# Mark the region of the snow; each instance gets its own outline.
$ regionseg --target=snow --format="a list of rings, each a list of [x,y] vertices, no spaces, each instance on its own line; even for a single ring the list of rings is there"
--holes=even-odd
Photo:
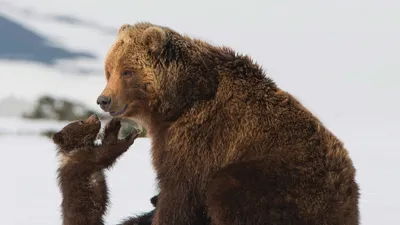
[[[55,147],[49,138],[34,136],[8,136],[0,135],[0,149],[7,152],[7,157],[0,165],[0,176],[7,182],[2,182],[0,197],[2,200],[0,205],[2,224],[12,225],[16,224],[60,224],[60,211],[61,195],[58,188],[56,180],[56,171],[58,164],[58,160]],[[117,224],[121,219],[133,214],[148,211],[153,208],[150,203],[150,199],[156,192],[154,181],[155,177],[154,173],[150,164],[150,157],[149,152],[150,140],[147,138],[139,138],[119,160],[113,168],[106,173],[112,201],[106,219],[109,224]]]
[[[104,87],[105,83],[104,77],[102,76],[67,74],[60,73],[57,69],[45,67],[38,65],[32,65],[28,63],[20,62],[0,62],[0,79],[4,81],[7,80],[7,83],[3,82],[0,85],[0,99],[15,98],[33,103],[37,99],[41,96],[47,94],[56,97],[62,97],[68,99],[75,100],[84,103],[89,108],[99,111],[96,102],[97,97]],[[6,115],[12,106],[8,105],[5,108],[3,104],[0,110],[0,114]],[[16,115],[20,115],[33,107],[33,105],[29,105],[31,106]]]
[[[17,22],[49,39],[52,44],[75,51],[84,51],[96,55],[95,59],[62,60],[51,66],[27,61],[0,60],[0,148],[5,159],[0,165],[1,176],[4,180],[0,188],[0,205],[2,224],[59,224],[59,209],[60,197],[55,179],[56,159],[53,145],[48,138],[37,136],[44,129],[59,129],[66,123],[42,120],[34,121],[18,118],[22,113],[32,108],[35,100],[44,94],[76,100],[97,111],[96,99],[104,87],[103,63],[105,55],[115,38],[116,31],[121,24],[147,21],[171,27],[181,32],[204,39],[218,45],[227,45],[252,56],[282,88],[292,93],[344,142],[349,151],[357,170],[357,180],[360,184],[362,196],[360,202],[362,225],[387,224],[400,224],[400,218],[396,213],[400,212],[400,177],[399,150],[400,105],[399,100],[400,62],[400,2],[392,0],[348,0],[324,1],[308,0],[264,1],[250,0],[245,2],[228,0],[195,2],[179,1],[93,1],[7,0],[0,0],[0,15]],[[116,224],[125,217],[151,209],[149,200],[155,192],[154,175],[149,156],[150,139],[139,139],[108,174],[112,202],[107,219],[107,224]]]

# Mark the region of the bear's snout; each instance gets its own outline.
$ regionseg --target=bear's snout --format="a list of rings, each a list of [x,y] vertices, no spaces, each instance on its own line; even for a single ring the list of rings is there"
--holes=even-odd
[[[100,95],[97,99],[97,103],[100,107],[103,110],[107,112],[110,108],[111,106],[111,102],[112,100],[110,96],[108,96]]]

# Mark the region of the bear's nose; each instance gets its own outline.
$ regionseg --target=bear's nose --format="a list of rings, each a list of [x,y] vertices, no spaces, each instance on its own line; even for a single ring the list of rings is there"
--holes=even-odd
[[[111,105],[111,97],[107,96],[104,96],[102,95],[97,98],[97,104],[105,111],[109,110],[109,109]]]

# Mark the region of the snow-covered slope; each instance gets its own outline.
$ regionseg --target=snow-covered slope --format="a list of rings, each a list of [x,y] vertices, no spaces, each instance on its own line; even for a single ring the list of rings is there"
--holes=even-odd
[[[368,1],[350,0],[322,1],[310,0],[264,1],[250,0],[245,2],[232,0],[191,2],[183,1],[100,1],[0,0],[0,15],[48,41],[48,45],[74,52],[84,52],[96,58],[72,58],[59,60],[54,64],[40,64],[35,61],[20,61],[0,59],[0,133],[9,133],[0,137],[0,148],[3,153],[4,162],[0,164],[0,172],[3,179],[0,189],[0,205],[2,224],[59,224],[58,205],[60,200],[55,179],[56,161],[52,144],[48,139],[37,136],[16,135],[20,130],[36,132],[45,128],[60,128],[64,123],[22,120],[14,117],[32,107],[33,101],[43,94],[65,97],[85,103],[90,108],[98,110],[95,101],[106,83],[102,73],[104,56],[115,37],[116,31],[121,24],[145,20],[170,27],[187,34],[207,40],[215,44],[230,46],[241,52],[250,54],[282,88],[294,94],[324,122],[346,145],[358,171],[357,177],[361,188],[361,217],[363,225],[386,224],[400,224],[400,219],[396,214],[400,209],[400,180],[398,159],[400,155],[398,146],[400,121],[400,109],[398,84],[400,80],[400,46],[398,42],[400,38],[400,2],[390,0],[372,0]],[[115,224],[122,218],[151,208],[148,200],[154,192],[154,177],[149,158],[149,140],[141,138],[108,174],[113,203],[107,218],[108,224]],[[0,25],[0,36],[6,32]],[[6,43],[0,43],[0,55],[3,47]]]

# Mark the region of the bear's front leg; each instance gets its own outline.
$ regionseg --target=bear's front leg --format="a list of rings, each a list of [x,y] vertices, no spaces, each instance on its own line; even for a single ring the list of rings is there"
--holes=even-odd
[[[96,151],[94,151],[95,157],[95,163],[102,169],[111,167],[115,163],[116,159],[122,155],[123,153],[127,151],[137,137],[139,135],[135,132],[133,132],[126,137],[122,139],[118,139],[118,133],[121,127],[121,123],[120,119],[113,118],[105,127],[103,142],[101,146],[97,147]]]
[[[199,203],[198,199],[193,198],[193,196],[197,196],[191,190],[187,188],[183,185],[176,184],[174,189],[169,189],[165,192],[161,191],[158,197],[157,202],[156,212],[153,221],[153,225],[204,225],[208,223],[204,222],[207,220],[206,215],[205,209]]]

